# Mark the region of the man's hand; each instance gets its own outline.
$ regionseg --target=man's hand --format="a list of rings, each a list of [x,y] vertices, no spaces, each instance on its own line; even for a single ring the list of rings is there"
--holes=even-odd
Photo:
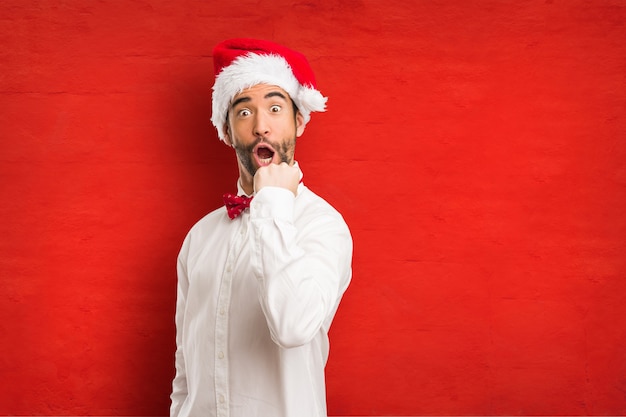
[[[259,168],[255,174],[254,179],[254,191],[256,192],[260,191],[263,187],[270,186],[285,188],[291,191],[295,195],[297,195],[297,189],[301,176],[300,170],[296,165],[291,166],[284,162],[280,164],[271,164],[267,166]]]

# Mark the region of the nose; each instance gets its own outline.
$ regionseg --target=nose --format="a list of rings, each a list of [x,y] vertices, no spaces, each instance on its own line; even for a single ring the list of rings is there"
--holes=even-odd
[[[253,128],[253,132],[255,136],[266,137],[270,132],[269,118],[262,112],[257,112],[255,116],[255,120]]]

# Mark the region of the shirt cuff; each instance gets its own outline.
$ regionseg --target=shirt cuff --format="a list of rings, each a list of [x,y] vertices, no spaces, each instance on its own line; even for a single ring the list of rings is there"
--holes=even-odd
[[[267,186],[258,191],[251,203],[250,208],[250,214],[252,219],[272,218],[279,219],[289,222],[293,222],[293,210],[295,198],[294,193],[287,189],[279,187]]]

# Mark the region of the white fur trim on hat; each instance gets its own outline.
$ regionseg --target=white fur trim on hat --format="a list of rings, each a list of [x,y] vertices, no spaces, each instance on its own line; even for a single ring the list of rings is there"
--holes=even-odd
[[[327,98],[310,85],[301,85],[294,75],[289,64],[282,56],[273,54],[267,55],[260,55],[253,52],[235,59],[229,66],[223,68],[217,76],[213,88],[211,121],[216,128],[220,139],[225,140],[226,133],[225,128],[226,118],[232,99],[242,91],[258,84],[276,85],[288,93],[302,115],[306,124],[310,119],[310,113],[313,111],[324,112]]]

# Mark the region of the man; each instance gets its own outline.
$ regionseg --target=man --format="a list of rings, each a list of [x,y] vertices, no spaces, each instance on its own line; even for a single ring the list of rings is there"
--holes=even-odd
[[[347,226],[339,213],[302,183],[302,174],[294,157],[296,138],[302,135],[312,111],[324,111],[326,100],[317,89],[311,68],[303,55],[271,42],[247,39],[222,41],[214,50],[215,75],[212,121],[221,139],[235,150],[239,170],[238,195],[225,195],[225,205],[204,217],[191,229],[182,246],[178,259],[176,376],[173,382],[171,416],[289,417],[326,416],[324,369],[329,351],[328,331],[342,296],[351,280],[352,240]]]

